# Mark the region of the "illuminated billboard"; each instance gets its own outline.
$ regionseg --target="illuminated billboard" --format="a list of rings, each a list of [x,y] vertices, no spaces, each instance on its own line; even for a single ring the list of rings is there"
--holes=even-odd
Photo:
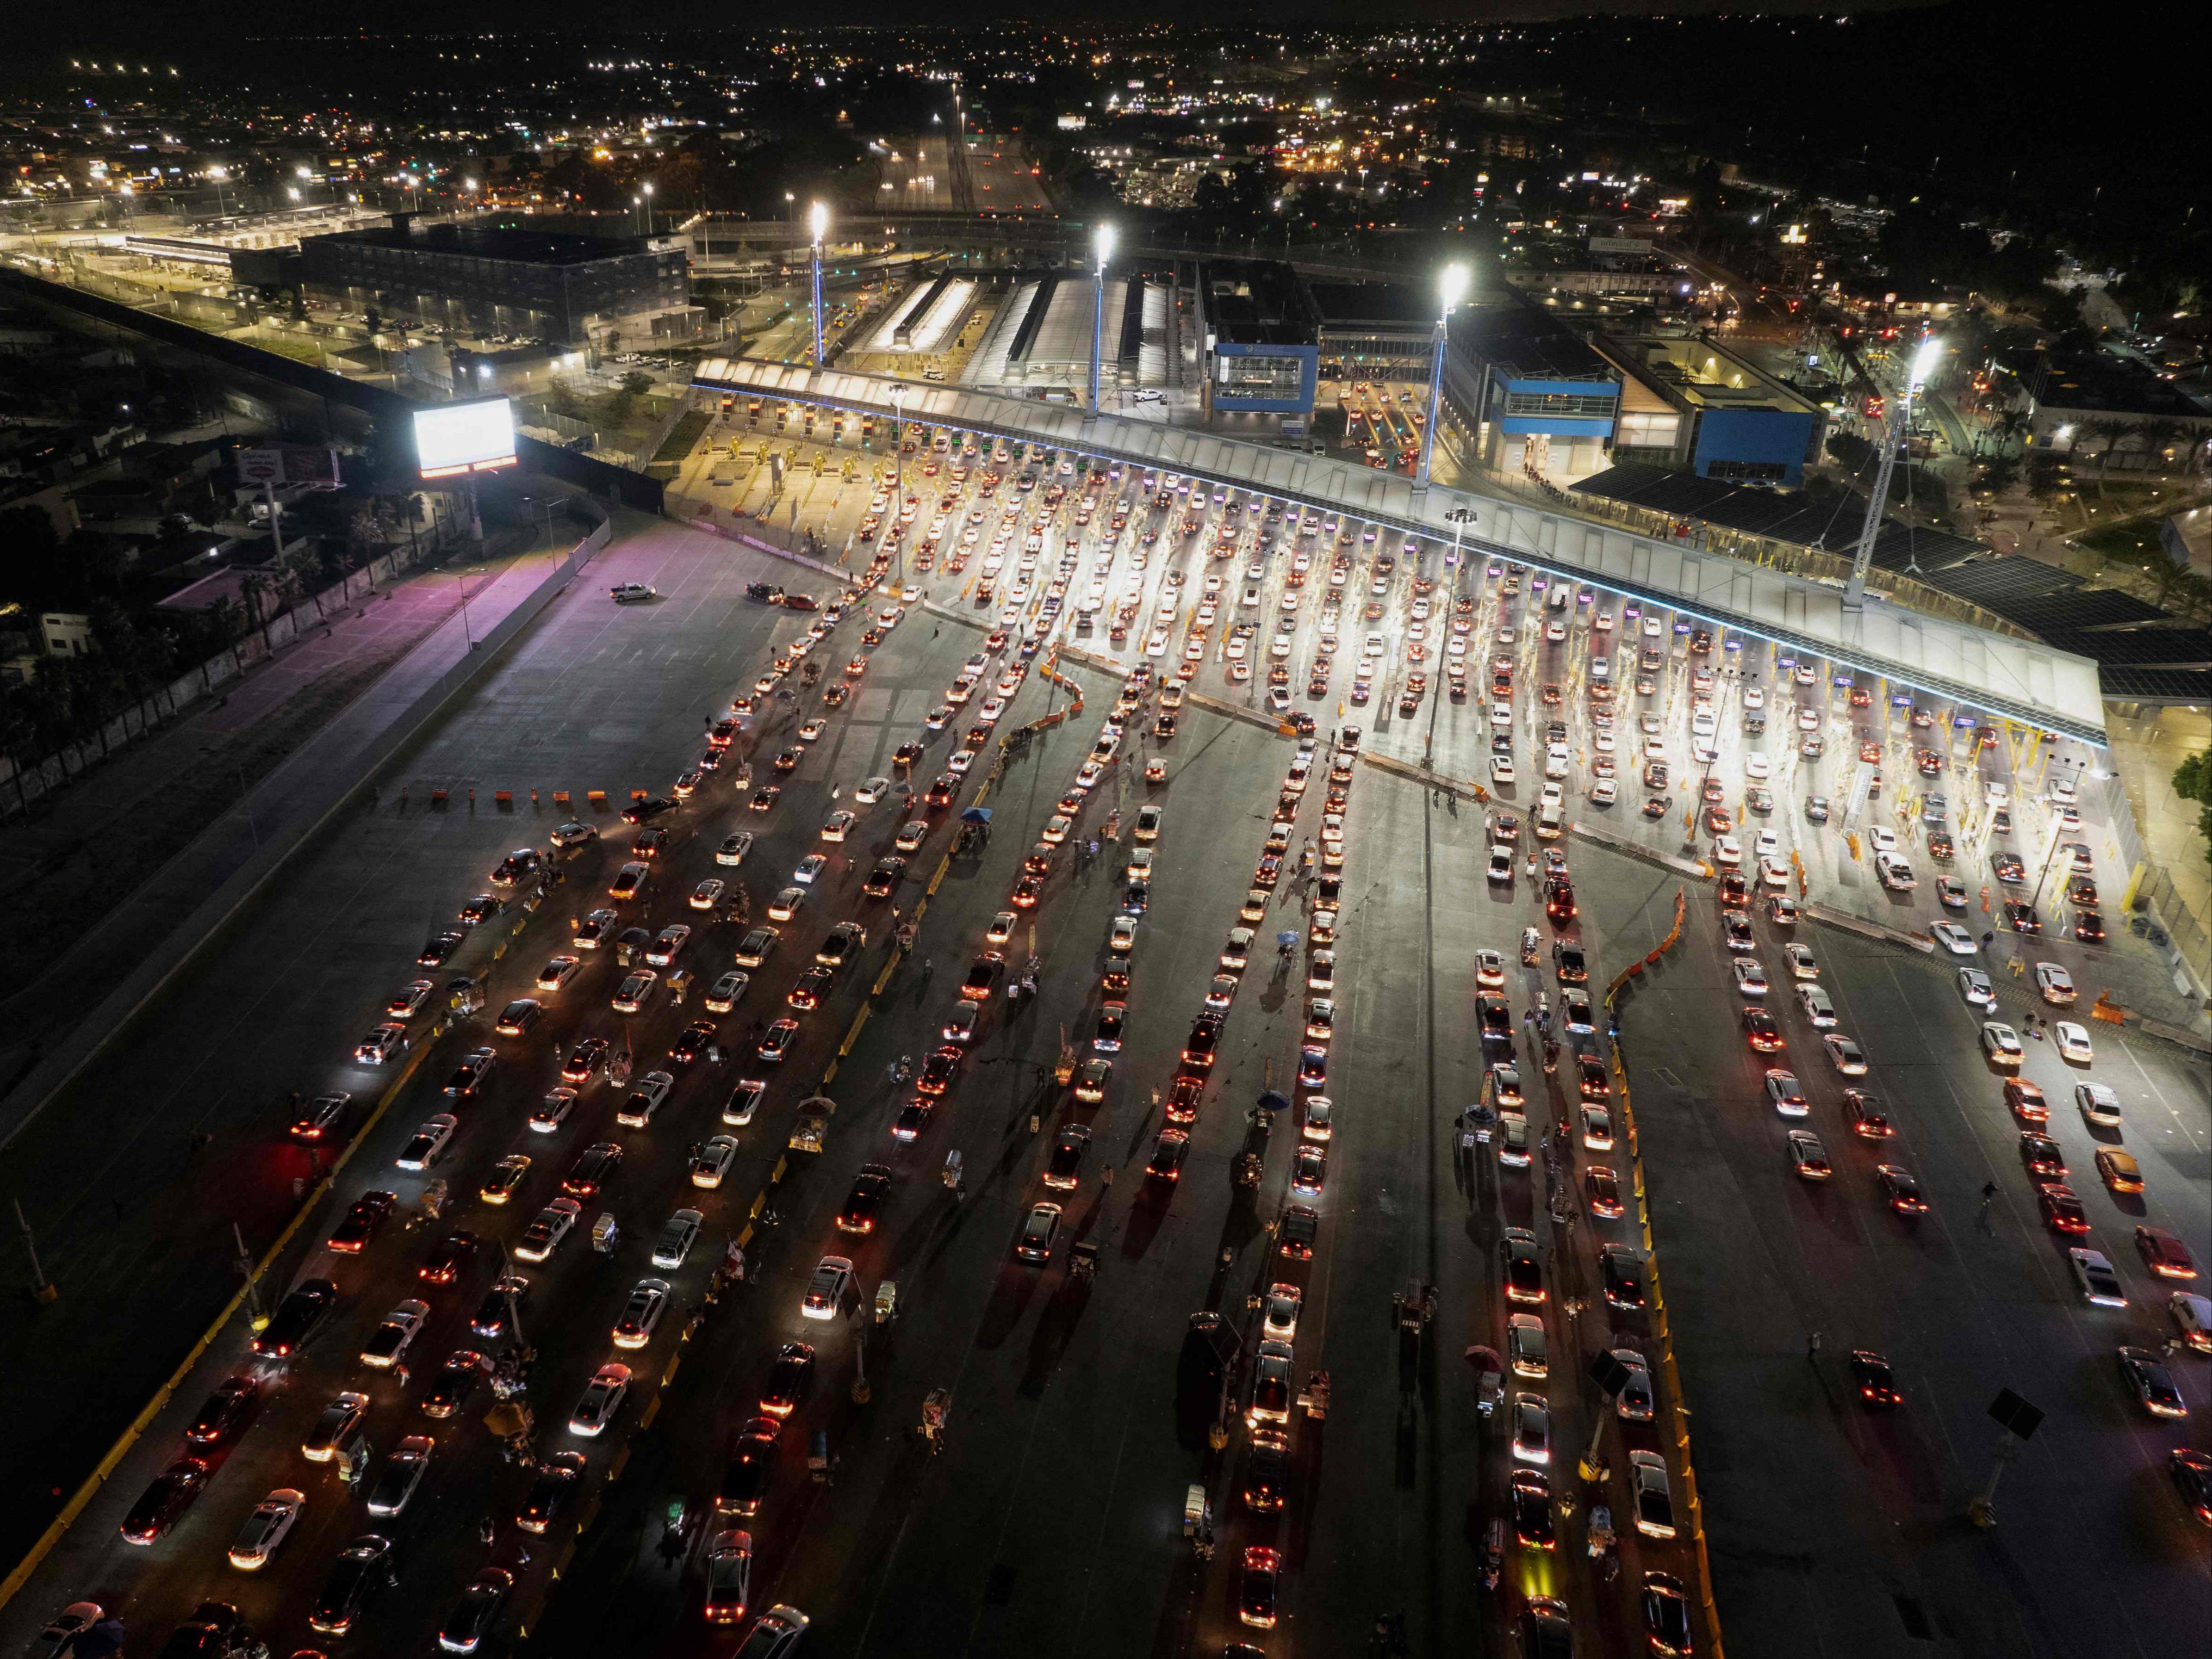
[[[512,404],[505,397],[416,410],[413,416],[420,476],[429,479],[489,471],[517,464]]]

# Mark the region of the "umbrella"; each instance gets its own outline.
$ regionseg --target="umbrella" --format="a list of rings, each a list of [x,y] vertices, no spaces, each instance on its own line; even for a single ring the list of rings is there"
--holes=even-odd
[[[1279,1111],[1290,1110],[1291,1101],[1279,1092],[1270,1089],[1259,1095],[1257,1105],[1260,1110]]]
[[[1297,930],[1287,929],[1279,933],[1276,937],[1276,942],[1280,946],[1287,947],[1294,945],[1298,942],[1300,935]]]
[[[971,806],[963,811],[962,817],[963,822],[988,825],[992,819],[992,809],[978,806]]]

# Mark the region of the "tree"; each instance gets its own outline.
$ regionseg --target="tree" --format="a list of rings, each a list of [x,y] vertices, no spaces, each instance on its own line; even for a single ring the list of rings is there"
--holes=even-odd
[[[2159,417],[2142,421],[2135,428],[2147,446],[2148,469],[2153,471],[2163,471],[2166,452],[2185,437],[2191,429],[2185,423],[2171,418]]]
[[[622,390],[634,397],[641,396],[653,390],[655,383],[652,376],[645,372],[634,370],[623,375],[618,383]]]
[[[2082,423],[2086,433],[2102,441],[2099,455],[2098,484],[2100,498],[2104,493],[2103,487],[2109,458],[2117,444],[2136,430],[2132,423],[2117,417],[2106,416],[2094,419]]]
[[[2197,826],[2199,836],[2205,843],[2205,854],[2208,863],[2212,863],[2212,750],[2186,758],[2172,774],[2172,785],[2179,797],[2200,803]]]

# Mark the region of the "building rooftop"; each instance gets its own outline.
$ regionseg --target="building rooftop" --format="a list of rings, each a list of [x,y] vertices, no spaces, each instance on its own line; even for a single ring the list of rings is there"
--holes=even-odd
[[[1713,341],[1699,337],[1601,336],[1601,351],[1624,371],[1693,407],[1722,409],[1820,414],[1820,405]]]
[[[1326,329],[1415,328],[1425,330],[1433,324],[1437,310],[1433,297],[1408,284],[1382,282],[1308,282],[1305,286]]]
[[[309,243],[340,243],[462,255],[471,257],[541,265],[574,265],[648,251],[649,239],[582,235],[507,226],[412,223],[404,215],[396,215],[394,224],[304,239]]]
[[[2204,419],[2212,410],[2142,366],[2099,352],[2075,354],[2007,354],[1999,365],[2012,371],[2042,405],[2118,415],[2194,419]]]
[[[1314,345],[1321,319],[1291,264],[1273,260],[1216,259],[1200,262],[1198,269],[1205,318],[1218,340],[1236,344]]]
[[[1455,311],[1449,329],[1455,350],[1480,360],[1487,360],[1510,378],[1563,381],[1586,380],[1617,381],[1620,377],[1613,366],[1590,347],[1582,336],[1515,290],[1506,290],[1493,299],[1468,302]]]

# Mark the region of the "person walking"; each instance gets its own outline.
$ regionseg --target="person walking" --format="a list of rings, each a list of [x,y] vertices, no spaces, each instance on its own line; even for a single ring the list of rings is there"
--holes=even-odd
[[[1981,1190],[1981,1202],[1978,1220],[1982,1231],[1993,1232],[1992,1208],[1999,1191],[1994,1181],[1985,1183]]]
[[[1816,1330],[1808,1334],[1807,1341],[1807,1356],[1808,1362],[1817,1365],[1823,1341],[1822,1333]]]

